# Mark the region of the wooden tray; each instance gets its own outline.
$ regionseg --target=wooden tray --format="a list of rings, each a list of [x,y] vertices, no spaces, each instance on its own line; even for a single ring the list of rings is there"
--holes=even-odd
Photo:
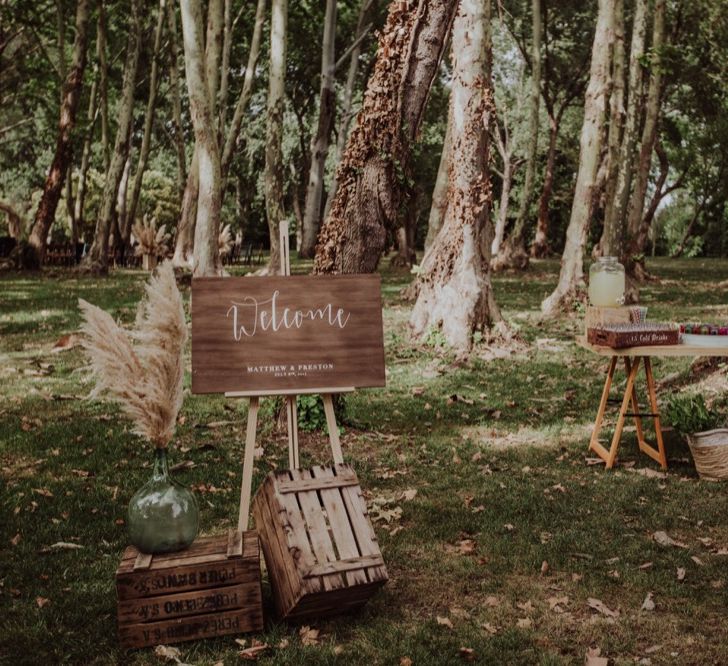
[[[339,614],[361,607],[388,579],[387,573],[354,469],[346,464],[338,464],[331,467],[314,467],[309,470],[276,471],[268,475],[253,501],[253,513],[267,566],[278,614],[287,619]]]
[[[127,649],[263,630],[259,544],[257,534],[251,530],[243,533],[232,531],[228,536],[199,538],[185,551],[152,556],[141,554],[133,545],[126,548],[116,575],[120,644]]]
[[[617,324],[607,325],[597,328],[591,328],[587,330],[587,338],[588,342],[595,345],[606,346],[617,349],[642,346],[660,346],[677,345],[679,341],[679,329],[668,324]]]

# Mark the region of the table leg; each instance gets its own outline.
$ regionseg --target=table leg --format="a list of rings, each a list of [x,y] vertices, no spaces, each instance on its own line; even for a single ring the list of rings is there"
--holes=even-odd
[[[631,393],[631,403],[639,447],[642,448],[646,443],[644,437],[644,433],[642,425],[642,420],[640,415],[639,406],[635,385],[633,385]],[[631,369],[631,363],[629,357],[624,357],[625,365],[625,369],[628,376]],[[643,360],[647,362],[647,357]]]
[[[632,364],[627,378],[627,382],[619,413],[606,464],[607,469],[612,468],[616,460],[617,453],[627,411],[629,405],[633,395],[635,379],[639,368],[641,357],[636,357]]]
[[[652,411],[657,444],[657,449],[645,443],[642,450],[659,463],[663,469],[667,469],[667,459],[663,439],[657,401],[654,378],[649,357],[645,357],[644,360],[650,406]]]
[[[595,422],[594,429],[591,436],[589,448],[598,454],[602,459],[607,460],[609,454],[605,448],[599,443],[599,437],[608,401],[611,386],[617,362],[617,356],[611,358],[600,403]]]

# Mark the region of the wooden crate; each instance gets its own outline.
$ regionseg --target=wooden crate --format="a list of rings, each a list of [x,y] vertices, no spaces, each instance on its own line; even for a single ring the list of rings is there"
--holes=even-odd
[[[199,538],[185,551],[152,556],[142,554],[132,545],[126,549],[116,575],[120,643],[125,649],[172,643],[224,635],[258,631],[263,628],[259,541],[255,531],[237,532],[232,530],[228,536]]]
[[[282,618],[293,619],[339,614],[361,607],[388,579],[384,563],[355,472],[348,464],[338,464],[331,467],[314,467],[309,470],[276,471],[268,475],[253,501],[253,517],[259,534],[278,613]]]

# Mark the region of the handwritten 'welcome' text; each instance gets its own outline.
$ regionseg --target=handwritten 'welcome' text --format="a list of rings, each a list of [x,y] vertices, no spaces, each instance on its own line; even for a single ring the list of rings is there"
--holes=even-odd
[[[277,332],[281,330],[300,329],[305,322],[319,320],[332,327],[344,328],[348,322],[351,315],[342,308],[335,309],[330,303],[320,308],[304,310],[286,308],[280,309],[277,303],[279,293],[277,289],[268,300],[259,301],[252,297],[245,297],[242,302],[231,301],[232,304],[225,315],[232,319],[233,337],[238,342],[244,337],[254,337],[260,330],[266,332]]]

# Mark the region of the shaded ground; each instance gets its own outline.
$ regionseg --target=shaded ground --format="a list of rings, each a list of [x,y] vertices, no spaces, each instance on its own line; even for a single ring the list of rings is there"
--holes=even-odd
[[[469,363],[458,362],[432,347],[412,348],[405,325],[410,306],[398,298],[409,274],[383,274],[388,388],[359,392],[347,399],[349,423],[342,438],[346,457],[353,462],[367,491],[391,582],[360,615],[315,624],[322,634],[317,645],[303,645],[298,628],[268,622],[266,633],[255,637],[273,646],[259,661],[274,664],[397,664],[406,656],[415,664],[461,663],[467,657],[484,664],[582,664],[588,648],[597,647],[616,664],[728,664],[728,485],[698,481],[686,445],[674,438],[670,441],[670,472],[663,477],[648,458],[638,455],[630,432],[620,454],[625,465],[610,473],[587,460],[586,445],[606,363],[573,345],[577,319],[541,322],[537,306],[556,281],[556,262],[535,262],[528,274],[498,276],[495,290],[506,316],[530,346],[525,352],[504,357],[496,350],[480,348]],[[110,405],[83,401],[87,391],[79,349],[50,354],[54,341],[78,327],[77,298],[82,297],[131,322],[145,275],[125,271],[98,282],[60,273],[0,276],[0,662],[11,664],[88,663],[159,664],[151,650],[123,653],[117,644],[113,574],[126,541],[123,523],[127,501],[150,473],[151,455]],[[187,395],[171,461],[189,463],[177,477],[198,489],[203,533],[219,533],[236,522],[245,404],[216,397]],[[728,279],[728,263],[706,260],[652,261],[649,268],[662,279],[642,292],[651,319],[728,321],[726,291],[714,286]],[[183,661],[193,664],[239,663],[239,646],[229,638],[180,645]],[[256,466],[256,485],[273,465],[286,465],[285,436],[269,427],[260,438],[264,451]],[[657,361],[656,376],[688,380],[689,358]],[[320,462],[326,453],[322,434],[301,436],[304,463]],[[40,553],[58,541],[77,543],[81,550]],[[659,545],[653,534],[662,530],[686,547]],[[588,599],[600,600],[610,613],[590,608]],[[648,594],[655,610],[640,610]]]

